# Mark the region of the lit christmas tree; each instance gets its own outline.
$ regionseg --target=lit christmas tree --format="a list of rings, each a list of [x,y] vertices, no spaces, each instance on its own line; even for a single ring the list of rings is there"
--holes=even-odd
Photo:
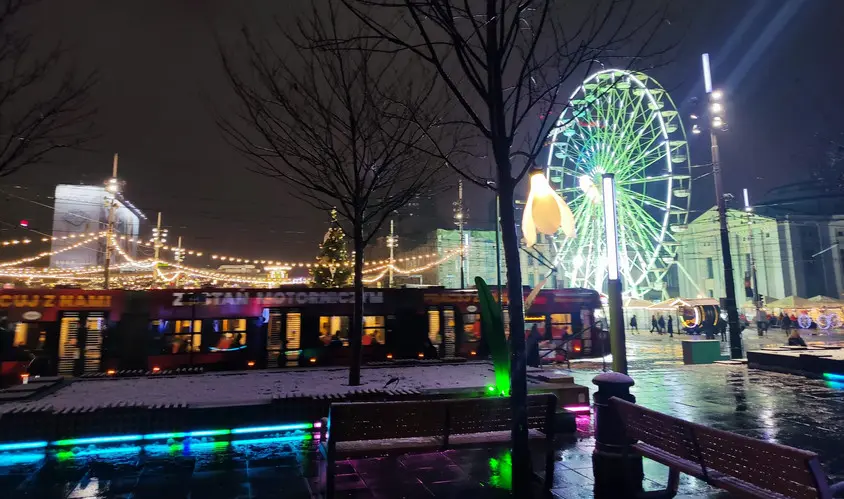
[[[332,221],[320,247],[320,251],[316,259],[319,266],[312,268],[310,272],[313,280],[313,285],[317,287],[342,287],[350,285],[353,271],[346,246],[345,235],[338,223],[336,210],[331,210]]]

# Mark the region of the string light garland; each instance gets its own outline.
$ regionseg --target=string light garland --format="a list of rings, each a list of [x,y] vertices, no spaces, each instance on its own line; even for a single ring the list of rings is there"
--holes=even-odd
[[[186,280],[179,284],[189,288],[193,284],[200,285],[209,281],[214,285],[226,283],[267,287],[280,284],[278,279],[238,276],[212,270],[193,268],[182,263],[159,259],[136,260],[125,251],[119,241],[125,241],[153,248],[154,242],[126,236],[111,235],[110,245],[124,261],[109,266],[132,275],[117,275],[114,279],[124,287],[147,289],[155,286],[156,279],[165,283],[172,283],[181,277]],[[84,267],[77,269],[27,268],[20,266],[40,259],[59,254],[93,242],[106,236],[105,231],[41,238],[42,242],[61,240],[78,240],[74,243],[56,251],[43,252],[31,257],[0,263],[0,276],[26,279],[55,281],[56,286],[63,280],[77,282],[86,280],[90,283],[102,282],[103,266]],[[463,248],[444,252],[441,257],[436,253],[432,253],[394,259],[392,265],[387,259],[364,263],[369,266],[362,271],[369,276],[362,281],[368,285],[378,282],[391,271],[403,275],[423,272],[446,262],[461,253]],[[252,260],[213,254],[210,259],[232,262],[261,264],[265,270],[289,270],[297,267],[302,268],[352,266],[351,262],[323,264],[312,262],[286,262],[271,260]],[[182,248],[186,255],[203,256],[203,252]],[[161,266],[177,270],[168,276],[161,270]],[[180,251],[178,247],[164,246],[160,248],[173,252]],[[409,262],[413,267],[399,267],[394,262]],[[422,260],[439,257],[435,260],[420,265]]]
[[[29,244],[33,241],[27,238],[22,238],[24,239],[17,239],[7,240],[0,242],[0,246],[14,246],[22,244]]]
[[[36,255],[37,256],[22,258],[17,260],[0,263],[0,268],[11,267],[35,261],[47,257],[57,255],[90,243],[104,236],[104,234],[99,235],[94,233],[94,235],[71,245],[55,251],[43,252]]]

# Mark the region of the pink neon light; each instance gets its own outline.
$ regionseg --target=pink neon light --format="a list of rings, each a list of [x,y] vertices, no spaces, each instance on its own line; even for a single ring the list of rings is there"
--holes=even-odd
[[[314,422],[313,427],[313,428],[317,429],[321,428],[321,421],[317,421],[319,422]]]
[[[565,406],[562,408],[570,412],[579,413],[586,413],[591,412],[591,407],[587,405],[573,405],[569,406]]]

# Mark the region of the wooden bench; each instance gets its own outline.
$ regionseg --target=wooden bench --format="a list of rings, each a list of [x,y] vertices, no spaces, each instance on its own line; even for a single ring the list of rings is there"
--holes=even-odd
[[[844,491],[844,482],[831,487],[821,468],[817,454],[803,450],[711,428],[666,415],[614,397],[610,401],[610,406],[616,411],[624,425],[627,437],[636,442],[632,446],[636,452],[670,468],[667,490],[654,493],[645,493],[644,497],[674,497],[677,492],[680,472],[699,478],[715,487],[726,490],[737,496],[769,499],[782,498],[831,498]]]
[[[328,419],[322,424],[324,433],[319,447],[326,459],[326,497],[332,497],[334,490],[334,466],[337,458],[359,455],[385,454],[418,450],[443,449],[465,446],[504,445],[510,443],[511,417],[510,398],[490,397],[484,398],[342,403],[331,404]],[[554,455],[554,423],[557,401],[556,394],[529,394],[527,404],[529,436],[533,438],[543,438],[545,443],[545,487],[550,489],[553,479]]]

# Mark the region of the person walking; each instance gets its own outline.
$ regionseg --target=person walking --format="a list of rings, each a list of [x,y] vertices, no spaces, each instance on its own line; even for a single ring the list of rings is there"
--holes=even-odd
[[[637,316],[633,315],[630,320],[630,326],[633,331],[638,332]]]
[[[786,314],[784,314],[781,321],[781,326],[783,329],[786,335],[790,335],[792,326],[792,322],[790,317]]]
[[[540,367],[540,361],[541,363],[539,348],[539,344],[542,338],[539,332],[537,324],[533,324],[526,340],[526,362],[528,366],[535,367]]]
[[[727,340],[727,321],[723,319],[719,321],[719,328],[722,342],[726,342]]]
[[[669,315],[667,323],[667,331],[669,335],[669,337],[673,338],[673,316]]]
[[[657,318],[656,317],[654,313],[651,320],[652,326],[652,327],[650,331],[652,333],[656,331],[658,332],[659,331]]]
[[[662,315],[661,314],[658,320],[658,330],[659,334],[664,334],[666,325],[664,316]]]

